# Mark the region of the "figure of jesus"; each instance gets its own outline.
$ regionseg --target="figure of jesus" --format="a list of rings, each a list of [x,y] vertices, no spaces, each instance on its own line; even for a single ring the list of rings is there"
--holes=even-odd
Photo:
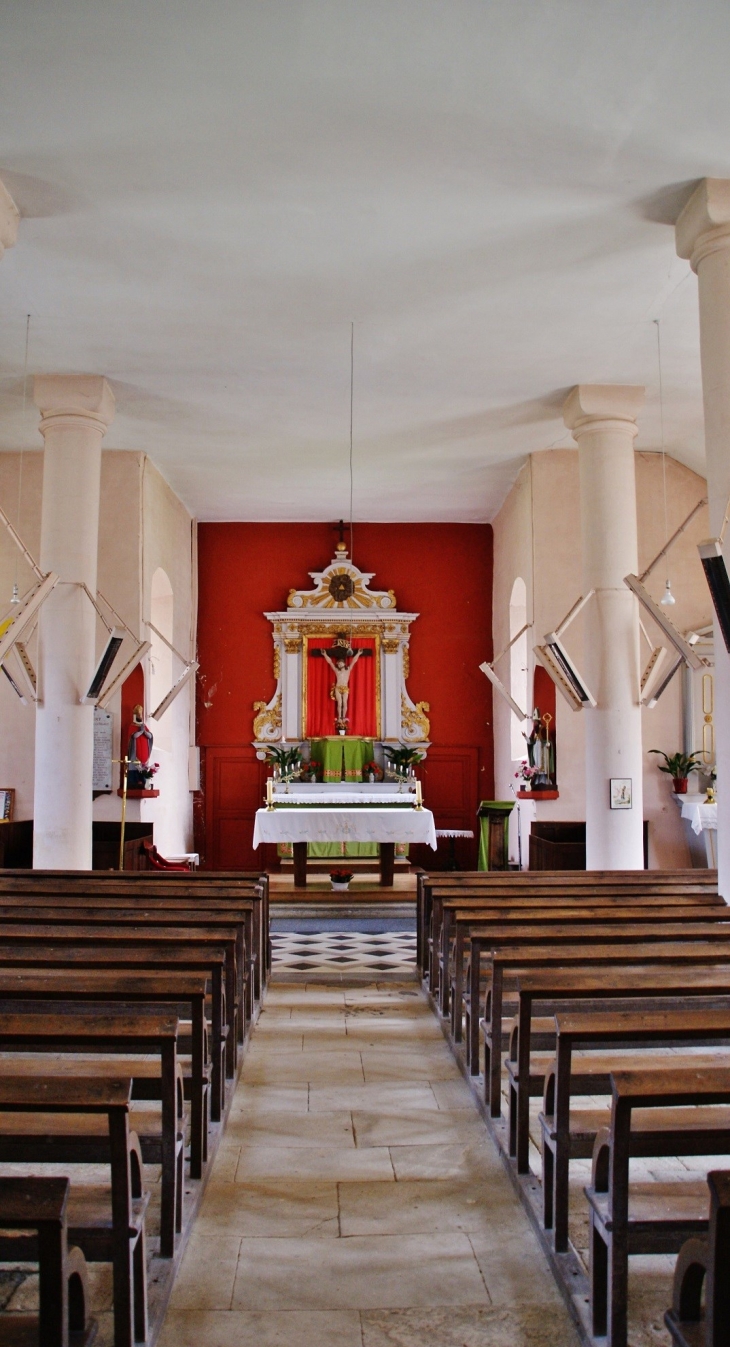
[[[345,658],[339,658],[334,662],[326,650],[322,652],[325,660],[335,673],[335,683],[333,693],[336,704],[336,721],[343,725],[347,720],[347,713],[349,697],[349,683],[352,670],[362,654],[362,648],[354,654],[349,667]]]

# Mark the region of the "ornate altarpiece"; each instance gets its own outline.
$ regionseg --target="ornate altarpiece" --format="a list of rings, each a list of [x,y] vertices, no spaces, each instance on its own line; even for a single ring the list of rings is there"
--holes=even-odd
[[[254,746],[258,749],[282,740],[303,742],[308,739],[306,685],[308,643],[346,633],[350,639],[365,638],[373,641],[376,667],[376,703],[377,733],[373,738],[386,743],[404,742],[425,751],[429,746],[428,702],[413,703],[407,691],[410,627],[419,614],[398,612],[394,592],[369,589],[375,573],[364,573],[349,560],[345,543],[338,543],[332,562],[321,572],[310,572],[315,587],[311,590],[290,590],[285,611],[264,614],[272,625],[273,663],[276,691],[269,702],[254,702]]]

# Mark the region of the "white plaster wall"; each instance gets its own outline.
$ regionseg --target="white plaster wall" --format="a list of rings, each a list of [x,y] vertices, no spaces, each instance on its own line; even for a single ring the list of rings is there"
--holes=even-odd
[[[98,587],[133,631],[147,635],[141,621],[149,615],[151,577],[158,566],[162,566],[171,580],[175,598],[173,643],[185,655],[191,647],[194,592],[191,556],[191,517],[144,453],[104,450],[102,456],[98,576]],[[153,755],[162,764],[155,784],[162,791],[158,800],[147,803],[128,802],[128,818],[154,821],[156,840],[163,854],[185,852],[192,848],[192,799],[188,787],[188,745],[192,740],[192,682],[168,710],[172,747],[168,753],[155,747]],[[33,817],[35,715],[33,705],[22,706],[4,677],[0,676],[0,785],[16,788],[16,819]],[[42,490],[43,451],[23,454],[20,533],[33,555],[38,555]],[[17,526],[20,454],[9,452],[0,454],[0,506]],[[0,527],[0,617],[8,612],[18,553],[5,529]],[[122,802],[115,792],[94,801],[93,819],[119,820]],[[118,691],[109,707],[114,717],[114,749],[121,743],[121,695]],[[19,558],[18,579],[21,595],[33,580],[31,569]],[[100,621],[97,625],[97,652],[101,651],[105,633]],[[35,652],[35,637],[30,644],[31,657]],[[174,661],[175,677],[180,666]]]
[[[0,786],[15,788],[15,819],[33,818],[34,782],[35,711],[32,703],[23,706],[5,678],[0,673]],[[43,452],[23,453],[20,515],[18,510],[21,457],[18,453],[0,453],[0,505],[36,560],[39,556]],[[0,615],[3,619],[9,614],[13,583],[16,575],[21,596],[34,582],[34,573],[24,560],[5,529],[0,526]],[[37,637],[33,636],[27,647],[35,665]]]
[[[559,449],[531,455],[494,522],[494,626],[496,651],[507,641],[509,596],[515,577],[522,574],[528,589],[528,621],[531,615],[530,596],[534,591],[534,629],[529,649],[558,624],[581,593],[581,546],[577,449]],[[651,867],[689,866],[689,852],[669,779],[659,772],[649,748],[661,748],[670,753],[682,747],[681,679],[678,675],[653,711],[643,711],[644,783],[644,813],[649,825]],[[585,794],[583,717],[591,712],[574,713],[558,693],[556,709],[559,800],[527,805],[538,819],[584,820]],[[670,572],[677,603],[671,611],[672,620],[682,630],[709,622],[712,608],[695,544],[710,531],[706,509],[701,511],[670,553]],[[656,554],[665,542],[661,455],[637,451],[636,466],[640,571]],[[670,458],[666,458],[668,532],[670,536],[705,492],[705,480]],[[510,760],[507,705],[494,695],[495,787],[498,798],[510,798],[515,767]],[[566,643],[580,666],[582,651],[582,629],[580,616],[566,633]],[[649,579],[649,588],[658,600],[663,591],[665,574],[661,564]],[[512,828],[511,852],[516,857],[516,834]],[[507,681],[508,661],[504,661],[503,681]]]

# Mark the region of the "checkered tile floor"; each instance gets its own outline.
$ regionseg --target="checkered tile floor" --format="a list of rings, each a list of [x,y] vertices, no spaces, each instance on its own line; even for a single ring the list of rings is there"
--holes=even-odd
[[[272,971],[311,972],[347,972],[360,970],[395,973],[408,977],[415,973],[416,933],[394,932],[379,934],[333,932],[308,934],[272,933]]]

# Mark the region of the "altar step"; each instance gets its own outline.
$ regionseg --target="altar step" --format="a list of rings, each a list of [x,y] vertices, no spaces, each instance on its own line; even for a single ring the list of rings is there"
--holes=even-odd
[[[275,912],[272,912],[272,924],[276,922],[276,928],[301,922],[312,923],[319,921],[327,922],[327,929],[358,929],[358,922],[367,923],[383,923],[383,929],[392,929],[388,923],[399,922],[397,929],[405,922],[415,922],[416,912],[415,902],[398,901],[363,903],[322,902],[313,900],[306,902],[292,901],[291,897],[276,903]]]

